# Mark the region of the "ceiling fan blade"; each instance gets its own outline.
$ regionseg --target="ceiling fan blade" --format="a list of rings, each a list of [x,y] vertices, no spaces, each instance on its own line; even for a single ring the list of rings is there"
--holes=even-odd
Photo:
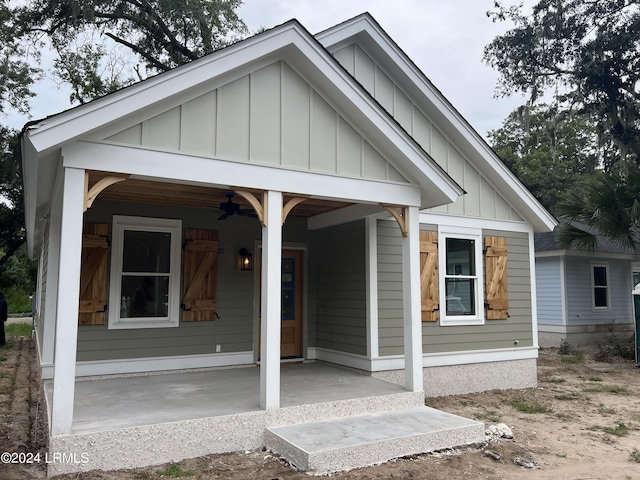
[[[224,213],[218,217],[218,220],[224,220],[229,217],[229,214],[225,213]]]

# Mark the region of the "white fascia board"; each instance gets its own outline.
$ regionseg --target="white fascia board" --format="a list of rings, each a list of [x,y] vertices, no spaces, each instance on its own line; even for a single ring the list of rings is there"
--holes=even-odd
[[[378,203],[397,203],[416,206],[420,204],[421,196],[418,186],[406,184],[391,183],[288,169],[273,166],[239,162],[179,153],[163,152],[144,148],[93,142],[77,142],[62,148],[64,166],[89,170],[106,171],[134,176],[138,178],[159,181],[168,181],[201,186],[216,186],[224,188],[231,186],[276,191],[351,202]]]
[[[535,232],[552,231],[557,224],[556,220],[539,202],[506,166],[484,140],[408,57],[371,18],[368,14],[364,14],[320,33],[315,36],[330,52],[341,46],[351,38],[367,52],[377,51],[374,57],[384,65],[391,69],[391,77],[400,82],[412,95],[414,100],[423,106],[427,112],[438,113],[438,126],[445,129],[445,134],[454,139],[452,143],[459,145],[466,145],[464,152],[473,159],[474,164],[487,178],[492,180],[499,190],[509,201],[517,211],[533,225]]]
[[[193,90],[214,78],[237,70],[267,57],[275,59],[274,54],[278,52],[295,67],[312,74],[305,75],[308,81],[314,82],[334,105],[338,112],[345,114],[355,128],[363,129],[365,138],[369,138],[389,158],[400,162],[396,167],[399,171],[408,173],[412,181],[422,186],[423,200],[421,206],[428,207],[453,202],[464,192],[415,142],[326,51],[295,22],[290,22],[198,60],[117,92],[80,107],[43,121],[30,131],[30,140],[39,153],[80,138],[89,136],[92,132],[109,125],[132,113],[142,111],[168,99],[183,94],[185,90]]]
[[[526,233],[531,233],[531,226],[524,222],[482,218],[477,218],[429,213],[420,213],[420,224],[445,225],[452,227],[467,227],[481,229],[486,229]]]

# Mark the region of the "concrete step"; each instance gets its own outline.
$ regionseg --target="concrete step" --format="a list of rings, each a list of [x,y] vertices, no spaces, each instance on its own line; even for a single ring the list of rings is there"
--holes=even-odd
[[[382,463],[395,458],[484,442],[484,424],[424,406],[407,409],[361,415],[338,419],[267,428],[265,434],[265,446],[282,456],[298,469],[320,475]]]

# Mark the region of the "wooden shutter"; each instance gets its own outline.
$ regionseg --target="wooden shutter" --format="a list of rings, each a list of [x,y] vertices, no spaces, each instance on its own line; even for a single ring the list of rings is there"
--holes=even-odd
[[[420,231],[420,238],[421,298],[422,321],[437,321],[439,318],[439,301],[438,286],[439,282],[438,269],[438,246],[437,244],[438,236],[437,232],[424,232]]]
[[[107,294],[107,261],[109,244],[108,239],[109,226],[105,224],[98,224],[88,223],[84,225],[83,232],[80,289],[79,317],[78,321],[79,325],[104,325],[106,320]]]
[[[205,230],[187,229],[185,237],[184,268],[184,280],[183,291],[184,291],[182,320],[186,322],[207,321],[215,320],[217,307],[216,300],[217,274],[218,242],[218,235],[216,231]]]
[[[485,246],[485,274],[486,316],[487,320],[506,319],[509,317],[508,310],[509,306],[508,302],[507,287],[507,252],[506,239],[502,237],[485,236],[484,240]]]

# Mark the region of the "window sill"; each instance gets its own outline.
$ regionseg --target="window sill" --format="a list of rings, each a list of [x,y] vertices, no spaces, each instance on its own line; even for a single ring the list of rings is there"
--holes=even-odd
[[[117,322],[109,323],[108,328],[113,330],[120,329],[139,329],[162,328],[171,328],[179,326],[179,322],[166,319],[148,320],[150,319],[132,319],[130,320],[122,320]]]

